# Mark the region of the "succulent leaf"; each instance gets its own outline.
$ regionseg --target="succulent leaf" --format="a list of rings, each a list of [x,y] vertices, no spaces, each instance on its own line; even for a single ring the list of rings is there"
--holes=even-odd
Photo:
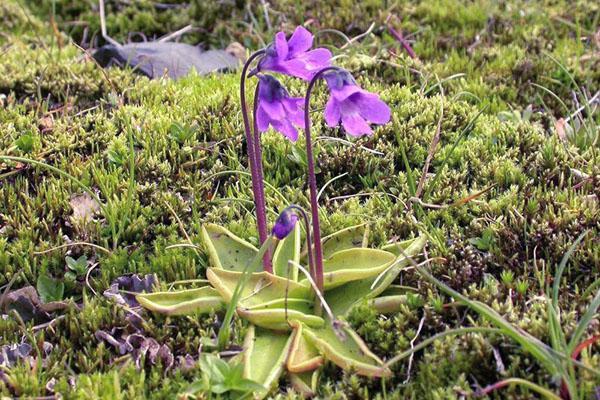
[[[312,299],[313,295],[311,288],[307,285],[276,276],[266,272],[257,272],[251,274],[247,283],[242,290],[239,304],[244,307],[250,307],[283,298]],[[207,277],[211,284],[227,302],[231,301],[232,296],[238,282],[242,276],[241,272],[232,271],[214,268],[207,269]]]
[[[368,304],[379,313],[384,314],[390,314],[395,313],[400,311],[402,305],[406,304],[406,295],[391,295],[389,296],[383,296],[377,297],[368,301]]]
[[[333,234],[323,237],[321,241],[322,243],[323,256],[325,259],[330,258],[333,254],[342,250],[365,247],[367,246],[367,233],[368,235],[367,223],[355,226],[349,227],[333,233]]]
[[[239,316],[256,325],[265,328],[280,331],[287,331],[291,330],[290,321],[295,320],[300,321],[308,326],[315,327],[322,327],[325,322],[323,318],[297,310],[281,308],[275,309],[250,309],[238,308],[237,312]]]
[[[220,268],[232,271],[243,271],[247,263],[254,259],[258,251],[253,245],[238,237],[225,228],[214,224],[206,224],[202,226],[201,236],[209,255],[210,265],[214,268]]]
[[[288,266],[290,259],[298,264],[300,260],[301,238],[300,224],[296,224],[293,231],[283,240],[278,243],[273,255],[273,270],[276,275],[281,277],[288,278],[294,281],[298,281],[298,271],[296,267]],[[290,269],[288,274],[288,267]]]
[[[301,373],[290,373],[289,375],[291,383],[295,390],[305,397],[311,397],[315,395],[317,390],[317,386],[319,375],[319,369],[315,369],[314,371],[305,372]]]
[[[335,316],[344,316],[348,314],[353,307],[366,299],[370,299],[376,297],[386,290],[397,277],[401,269],[408,265],[409,261],[405,256],[414,257],[420,253],[426,242],[426,237],[422,236],[410,242],[407,248],[403,250],[404,254],[397,257],[396,260],[380,273],[367,279],[357,280],[346,284],[328,291],[325,294],[325,298]]]
[[[335,329],[331,321],[328,321],[323,328],[313,328],[305,325],[303,329],[303,333],[308,341],[314,345],[325,358],[331,361],[344,370],[353,370],[360,375],[375,377],[387,377],[391,375],[391,372],[376,355],[371,352],[361,338],[349,327],[343,323],[335,323]]]
[[[289,356],[286,365],[289,372],[298,374],[313,371],[323,364],[323,358],[313,344],[309,342],[303,334],[303,324],[298,321],[292,321],[290,323],[293,327],[292,339]]]
[[[338,251],[330,257],[324,260],[324,282],[325,290],[332,289],[348,282],[365,279],[376,276],[382,272],[394,262],[396,258],[393,254],[382,250],[363,248],[355,248]],[[308,282],[306,278],[300,282]]]
[[[286,333],[278,333],[251,325],[250,326],[244,340],[243,362],[244,368],[243,378],[249,379],[263,385],[264,390],[256,394],[255,398],[264,398],[273,384],[276,383],[283,371],[291,342],[291,336]]]
[[[224,306],[224,300],[213,287],[206,286],[199,288],[176,291],[165,292],[143,293],[136,296],[137,301],[144,307],[152,311],[168,315],[185,315],[207,313],[223,310]]]

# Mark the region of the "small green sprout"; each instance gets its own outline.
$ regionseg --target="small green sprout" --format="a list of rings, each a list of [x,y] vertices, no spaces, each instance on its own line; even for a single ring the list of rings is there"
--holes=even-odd
[[[87,256],[83,255],[76,259],[66,255],[65,260],[67,267],[70,271],[66,272],[65,277],[71,280],[75,280],[76,278],[84,276],[86,274],[88,266],[88,261]]]
[[[54,279],[44,274],[42,274],[38,277],[36,286],[38,293],[42,302],[45,303],[60,301],[63,299],[64,291],[64,284],[62,281]]]
[[[251,398],[251,393],[258,390],[262,390],[263,386],[249,379],[244,378],[244,369],[243,364],[239,363],[233,365],[214,355],[210,354],[203,354],[198,361],[203,374],[201,380],[195,382],[187,389],[186,394],[191,395],[198,393],[212,393],[220,397],[218,398],[234,399]]]
[[[32,151],[33,150],[34,140],[31,134],[24,134],[18,138],[15,142],[15,144],[19,150],[23,152],[24,153],[28,153]]]
[[[508,287],[512,287],[514,280],[515,276],[513,271],[508,270],[504,270],[503,272],[502,270],[500,277],[503,284]]]
[[[515,289],[520,296],[524,296],[526,294],[529,287],[529,282],[523,279],[518,279],[515,286]]]

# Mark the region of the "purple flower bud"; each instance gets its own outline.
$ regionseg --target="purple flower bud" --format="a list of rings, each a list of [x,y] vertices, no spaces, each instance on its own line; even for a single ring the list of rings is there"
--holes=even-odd
[[[293,210],[290,206],[289,208],[284,209],[277,219],[273,228],[272,233],[277,239],[282,240],[289,235],[294,228],[299,218],[297,214]]]
[[[384,124],[389,122],[391,114],[390,109],[385,102],[382,101],[377,94],[371,93],[359,87],[350,73],[344,70],[327,72],[324,76],[330,90],[331,95],[326,105],[325,112],[325,120],[328,126],[333,127],[338,126],[341,120],[342,125],[348,134],[355,136],[360,136],[372,134],[372,130],[368,123],[379,124]]]
[[[299,25],[291,36],[288,41],[284,32],[278,32],[272,44],[267,48],[265,56],[261,60],[258,65],[258,71],[270,71],[284,74],[300,78],[305,80],[309,80],[321,69],[330,65],[332,55],[330,51],[324,48],[319,48],[308,51],[312,46],[314,37],[309,31]]]
[[[295,126],[304,128],[303,111],[303,98],[298,98],[290,97],[288,92],[278,80],[272,76],[268,75],[259,75],[260,83],[258,95],[258,105],[256,119],[259,132],[265,132],[271,126],[292,141],[296,141],[298,137],[298,132]]]

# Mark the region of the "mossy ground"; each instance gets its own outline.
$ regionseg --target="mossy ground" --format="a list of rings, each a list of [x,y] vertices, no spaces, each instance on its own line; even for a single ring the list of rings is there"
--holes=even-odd
[[[128,32],[139,31],[152,39],[191,23],[204,28],[184,40],[223,47],[234,39],[253,49],[270,39],[269,25],[288,28],[308,20],[312,30],[335,29],[351,37],[375,24],[372,36],[336,52],[341,63],[356,73],[362,86],[380,93],[393,109],[393,121],[350,147],[335,141],[318,141],[319,186],[329,183],[321,196],[322,229],[327,233],[362,222],[370,222],[373,242],[379,245],[393,238],[409,238],[425,228],[432,235],[427,255],[445,259],[431,263],[434,274],[472,298],[487,303],[512,322],[542,340],[548,341],[546,306],[541,297],[564,253],[582,232],[590,230],[570,260],[560,298],[568,335],[593,295],[584,291],[597,280],[600,263],[599,217],[600,165],[589,132],[565,142],[555,131],[554,120],[570,115],[582,101],[582,90],[594,95],[600,88],[600,8],[595,1],[463,2],[455,0],[406,2],[378,1],[292,2],[272,5],[268,24],[261,6],[237,2],[207,2],[195,0],[164,9],[152,1],[107,3],[109,33],[124,42]],[[0,3],[0,154],[35,158],[72,175],[97,192],[105,207],[90,223],[73,222],[70,200],[83,190],[69,179],[43,168],[9,162],[0,165],[0,287],[34,285],[40,273],[64,280],[66,252],[99,263],[86,286],[82,281],[67,284],[64,295],[84,305],[66,312],[49,328],[36,330],[12,317],[0,321],[0,344],[48,341],[55,346],[43,365],[18,364],[0,382],[0,394],[32,398],[49,394],[45,384],[54,379],[56,392],[67,398],[172,398],[200,375],[199,369],[167,371],[149,363],[140,370],[94,337],[95,331],[127,326],[127,311],[100,295],[115,277],[128,273],[156,273],[161,283],[203,277],[207,262],[205,253],[167,246],[185,241],[186,234],[197,244],[202,223],[220,223],[250,241],[257,241],[238,98],[237,74],[152,81],[127,70],[102,70],[72,43],[98,36],[99,25],[94,0],[41,2],[8,0]],[[408,361],[395,365],[395,377],[384,383],[325,368],[319,395],[326,398],[376,398],[453,399],[507,377],[524,377],[556,392],[558,385],[530,356],[505,337],[476,334],[445,339],[417,354],[407,380]],[[352,313],[351,323],[382,359],[408,349],[424,317],[417,342],[449,327],[490,324],[462,307],[445,306],[450,300],[409,270],[402,274],[402,283],[419,289],[399,314],[383,317],[364,307]],[[266,191],[272,216],[291,202],[307,206],[302,144],[292,145],[273,132],[263,136],[266,180],[275,188]],[[168,318],[145,314],[145,334],[168,346],[175,355],[196,354],[203,338],[213,335],[218,318]],[[457,207],[409,206],[412,195],[406,165],[419,178],[442,112],[441,141],[431,167],[422,202],[446,206],[487,188],[481,196]],[[399,15],[389,22],[410,36],[420,61],[409,59],[384,27],[389,14]],[[513,386],[491,396],[520,399],[536,398],[531,392]],[[318,42],[337,48],[346,43],[338,33],[319,33]],[[82,241],[105,247],[106,252],[84,245],[36,254],[71,241]],[[590,396],[600,382],[582,372],[581,385]],[[592,368],[600,368],[597,344],[582,359]],[[317,136],[341,136],[314,118]],[[284,380],[276,397],[294,397]],[[183,125],[187,135],[174,134],[173,124]],[[598,116],[588,120],[598,136]],[[597,318],[590,328],[590,335],[600,329]],[[473,129],[463,136],[464,129],[474,120]],[[290,82],[296,94],[301,86]],[[239,329],[233,341],[241,342]]]

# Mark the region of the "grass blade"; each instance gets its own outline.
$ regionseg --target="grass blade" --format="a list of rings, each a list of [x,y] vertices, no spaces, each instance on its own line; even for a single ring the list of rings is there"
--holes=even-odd
[[[560,284],[565,267],[572,254],[579,244],[587,234],[590,231],[588,230],[582,233],[569,248],[563,257],[555,273],[553,286],[553,290],[552,303],[555,309],[558,310],[558,297],[560,286]]]

